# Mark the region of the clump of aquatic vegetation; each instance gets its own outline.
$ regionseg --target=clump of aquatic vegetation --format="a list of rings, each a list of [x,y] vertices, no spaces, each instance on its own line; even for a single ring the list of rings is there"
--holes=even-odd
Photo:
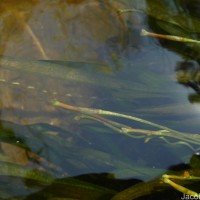
[[[63,103],[58,101],[53,101],[53,105],[61,107],[67,109],[80,112],[84,114],[80,116],[80,120],[82,118],[92,119],[90,120],[95,120],[112,129],[120,133],[132,138],[145,138],[146,142],[150,140],[150,139],[154,137],[158,137],[168,143],[171,143],[166,139],[169,138],[173,138],[179,140],[184,144],[186,145],[194,151],[198,151],[200,149],[195,149],[191,146],[193,145],[197,145],[198,146],[200,142],[200,135],[198,134],[189,134],[180,132],[169,128],[149,121],[139,118],[132,116],[114,112],[99,109],[95,109],[79,107],[74,106],[66,104]],[[159,130],[152,131],[154,130],[137,129],[121,124],[111,120],[109,120],[99,116],[100,115],[105,115],[112,116],[129,119],[135,121],[146,124],[158,129]]]
[[[172,138],[178,141],[173,144],[179,144],[185,145],[189,148],[191,148],[194,152],[199,150],[200,138],[200,134],[193,134],[183,133],[155,123],[139,118],[132,116],[105,110],[79,107],[74,106],[62,103],[63,102],[55,101],[54,100],[53,105],[61,107],[69,110],[76,111],[82,113],[78,118],[81,119],[86,119],[95,120],[112,129],[131,138],[137,139],[138,138],[144,138],[146,143],[147,142],[154,137],[164,140],[167,144],[172,144],[168,139]],[[200,177],[193,176],[188,173],[190,172],[186,172],[180,176],[174,175],[170,175],[164,174],[162,177],[162,181],[170,185],[179,191],[188,195],[194,196],[199,198],[198,193],[188,189],[172,181],[171,179],[186,180],[200,180]],[[101,117],[101,115],[105,115],[119,117],[128,119],[136,121],[142,123],[146,124],[158,129],[154,131],[150,130],[139,129],[127,126],[105,118]],[[123,199],[133,198],[127,194],[128,190],[127,190],[120,195],[112,198],[116,200],[119,199],[124,195]],[[195,150],[193,146],[197,147]]]
[[[177,82],[186,86],[188,86],[195,90],[199,94],[199,84],[200,80],[199,75],[200,67],[194,69],[195,63],[194,65],[194,61],[199,64],[200,40],[199,36],[200,30],[200,22],[198,18],[193,15],[188,15],[187,11],[183,12],[185,8],[178,4],[178,6],[173,0],[172,4],[168,4],[162,3],[158,1],[154,1],[146,0],[147,8],[140,7],[138,8],[118,9],[118,14],[121,15],[129,13],[139,13],[146,14],[150,21],[153,21],[153,26],[150,25],[151,28],[162,33],[156,32],[148,31],[143,28],[141,30],[141,36],[152,37],[167,41],[168,40],[172,42],[168,45],[164,44],[163,46],[177,52],[182,56],[185,61],[181,65],[177,66]],[[189,97],[190,102],[199,102],[199,95],[194,95]],[[196,4],[193,2],[191,2],[191,7],[195,8]],[[170,8],[174,6],[173,10],[173,14],[170,13]]]
[[[116,159],[109,154],[100,150],[93,148],[91,144],[87,141],[88,138],[73,132],[57,127],[45,124],[35,124],[23,126],[6,122],[2,122],[0,127],[2,144],[10,144],[10,150],[14,146],[19,155],[23,154],[27,155],[27,160],[22,161],[18,159],[14,162],[10,162],[7,157],[1,157],[0,170],[1,168],[1,176],[10,177],[16,181],[24,180],[18,186],[18,191],[13,191],[11,195],[8,187],[2,188],[4,192],[0,194],[4,199],[10,197],[14,194],[18,199],[24,198],[28,192],[31,198],[40,199],[45,195],[49,198],[53,196],[57,198],[86,199],[90,199],[94,200],[99,199],[125,200],[134,199],[150,194],[159,195],[158,190],[163,196],[162,192],[169,191],[168,184],[181,192],[195,197],[198,195],[195,191],[187,189],[188,183],[190,187],[191,181],[198,182],[200,178],[198,177],[199,159],[199,155],[195,154],[191,159],[189,165],[184,168],[184,170],[177,172],[171,168],[165,173],[160,169],[152,169],[147,167],[141,168]],[[199,147],[200,136],[196,134],[183,133],[155,123],[133,116],[110,111],[91,108],[79,107],[63,103],[59,101],[54,101],[53,105],[77,114],[75,120],[93,121],[97,122],[107,127],[101,133],[105,139],[105,144],[114,147],[106,137],[106,129],[110,129],[119,136],[119,134],[132,140],[144,140],[146,145],[154,140],[159,140],[169,146],[182,146],[193,152],[198,151]],[[91,173],[93,168],[98,166],[107,165],[113,169],[114,167],[124,168],[136,177],[142,175],[149,177],[150,181],[144,182],[136,179],[132,181],[118,180],[113,173]],[[135,128],[115,121],[114,117],[127,119],[135,122],[145,124],[151,128],[145,129]],[[82,171],[87,173],[88,167],[90,174],[71,177],[71,175],[77,171]],[[86,144],[82,146],[78,145],[78,139]],[[35,183],[38,189],[33,192]],[[108,118],[101,116],[108,116],[113,118]],[[61,136],[65,131],[65,137]],[[62,163],[58,164],[61,159]]]
[[[169,40],[173,42],[182,43],[190,50],[190,53],[183,53],[183,57],[187,60],[185,62],[181,62],[177,64],[176,73],[177,82],[190,87],[197,92],[197,96],[190,96],[189,100],[192,102],[196,101],[195,97],[199,96],[199,82],[200,84],[199,73],[200,70],[199,65],[199,54],[200,50],[199,45],[200,41],[198,37],[199,31],[200,23],[199,19],[192,16],[188,16],[187,13],[182,12],[181,14],[176,11],[179,9],[173,11],[173,15],[170,15],[168,7],[164,4],[157,1],[146,1],[148,5],[148,9],[142,8],[138,8],[119,9],[118,14],[120,15],[133,12],[140,13],[144,13],[150,18],[154,20],[158,26],[158,30],[162,30],[162,32],[166,32],[167,34],[160,33],[148,31],[144,29],[141,30],[141,36],[148,36],[157,38],[163,40]],[[168,138],[173,138],[177,139],[181,142],[188,145],[188,147],[192,147],[193,145],[197,145],[197,149],[193,149],[197,152],[199,149],[199,134],[194,134],[182,133],[156,124],[152,124],[141,119],[135,119],[143,123],[146,123],[160,129],[157,131],[139,130],[138,133],[143,134],[147,137],[160,137],[158,138],[163,139],[169,144]],[[188,180],[199,181],[200,177],[191,175],[189,172],[186,172],[181,175],[170,175],[164,174],[162,177],[162,181],[170,185],[177,190],[188,196],[188,198],[198,198],[200,197],[198,193],[182,186],[174,182],[174,180]],[[136,132],[133,128],[125,128],[125,132],[121,131],[131,137]],[[182,53],[180,50],[180,45],[176,45],[179,47],[177,49],[171,48],[175,51]],[[129,115],[125,117],[131,119]],[[125,191],[130,193],[130,190]],[[197,62],[192,61],[191,63],[190,59]],[[125,194],[124,192],[121,197]],[[133,197],[135,195],[132,193]],[[120,115],[118,116],[124,117]],[[190,38],[195,37],[197,38]]]

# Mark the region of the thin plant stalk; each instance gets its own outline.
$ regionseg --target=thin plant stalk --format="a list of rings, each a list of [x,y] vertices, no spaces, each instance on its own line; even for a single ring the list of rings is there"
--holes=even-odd
[[[63,103],[58,101],[53,101],[53,105],[61,107],[70,110],[76,111],[90,116],[86,117],[91,119],[96,120],[113,129],[128,136],[137,138],[130,133],[138,133],[148,137],[156,136],[157,137],[164,138],[166,137],[173,138],[192,144],[199,145],[200,143],[200,136],[197,134],[193,134],[183,133],[155,123],[150,122],[146,120],[132,116],[114,112],[99,109],[95,109],[82,107],[78,107]],[[124,125],[107,119],[101,118],[97,115],[107,115],[125,118],[128,119],[140,122],[160,129],[160,130],[153,131],[155,130],[137,129]]]
[[[176,133],[170,132],[163,130],[156,130],[158,131],[143,129],[139,129],[133,128],[117,122],[110,120],[104,118],[96,115],[95,116],[87,115],[84,114],[77,117],[75,118],[77,119],[81,119],[83,118],[97,121],[107,127],[117,132],[132,138],[145,138],[146,136],[145,143],[146,143],[153,137],[158,137],[168,144],[181,144],[185,145],[193,151],[195,151],[195,149],[189,144],[192,144],[199,145],[200,141],[196,140],[193,138],[191,138],[191,134],[187,134],[183,133],[181,135],[177,135]],[[171,142],[166,139],[166,137],[173,138],[181,140],[182,141],[176,142]],[[135,135],[131,133],[136,133],[140,135]],[[182,135],[183,134],[183,137],[181,137]]]
[[[48,60],[49,59],[42,46],[38,39],[28,24],[25,24],[25,28],[31,37],[33,41],[33,42],[38,50],[42,56],[43,59]]]
[[[78,107],[67,104],[57,101],[52,101],[53,105],[61,107],[66,109],[75,111],[83,113],[90,115],[108,115],[118,117],[124,118],[132,120],[145,124],[161,129],[169,131],[173,131],[179,133],[181,133],[180,132],[172,130],[172,129],[166,127],[149,121],[139,118],[132,116],[119,113],[105,110],[99,109],[95,109],[82,107]]]
[[[181,37],[172,35],[168,35],[160,34],[149,32],[144,29],[142,29],[141,32],[141,36],[150,36],[152,37],[165,39],[178,42],[189,43],[196,43],[200,44],[200,41],[191,39],[189,38]]]
[[[78,119],[84,119],[82,118],[87,119],[94,120],[115,131],[124,135],[127,135],[128,137],[137,138],[144,138],[145,136],[146,135],[142,135],[136,136],[135,135],[128,133],[130,132],[124,132],[123,130],[123,126],[126,126],[111,120],[109,120],[99,116],[81,115],[79,116],[75,118]],[[131,128],[127,126],[125,127],[127,128]]]
[[[21,24],[21,26],[23,26],[28,33],[32,39],[32,40],[38,51],[41,55],[43,59],[49,60],[48,59],[48,57],[39,40],[35,34],[32,30],[30,26],[25,22],[22,16],[19,12],[13,12],[14,16],[18,19]]]
[[[183,193],[193,197],[196,199],[199,199],[200,197],[200,195],[196,192],[189,189],[178,184],[171,180],[170,179],[188,180],[200,180],[200,177],[191,176],[189,175],[188,177],[182,176],[170,175],[164,174],[162,177],[163,182],[168,184],[174,188],[175,189]]]
[[[129,9],[119,9],[118,8],[117,13],[120,15],[124,13],[133,12],[143,12],[143,11],[136,9],[133,8]]]

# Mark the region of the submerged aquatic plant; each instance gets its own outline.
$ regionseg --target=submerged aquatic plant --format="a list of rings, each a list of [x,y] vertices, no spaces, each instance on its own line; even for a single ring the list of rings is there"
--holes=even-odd
[[[186,172],[182,175],[184,176],[170,175],[164,174],[162,177],[163,182],[168,184],[177,190],[187,195],[194,197],[195,199],[199,199],[200,198],[200,194],[198,194],[198,193],[187,188],[182,186],[179,184],[178,184],[171,180],[171,179],[176,180],[200,180],[200,177],[192,176],[188,173],[190,172],[185,171]]]
[[[163,140],[167,143],[170,143],[167,138],[172,138],[178,140],[177,142],[180,142],[186,145],[194,151],[200,149],[198,148],[196,149],[192,146],[195,145],[199,146],[200,142],[200,135],[198,134],[192,134],[180,132],[169,128],[149,121],[139,118],[132,116],[105,110],[88,108],[78,107],[66,104],[58,101],[53,101],[53,105],[61,107],[66,109],[75,111],[79,112],[83,114],[80,118],[86,118],[90,119],[95,120],[116,131],[120,133],[128,136],[132,138],[146,138],[146,142],[150,140],[153,137],[157,137]],[[155,128],[160,129],[158,130],[153,130],[139,129],[131,127],[99,116],[100,115],[107,115],[124,118],[139,122],[145,124],[149,125]]]
[[[189,38],[182,37],[178,36],[170,35],[160,34],[149,32],[144,29],[142,29],[141,32],[141,36],[149,36],[159,38],[170,40],[178,42],[191,43],[196,43],[200,44],[200,41],[191,39]]]
[[[172,144],[172,142],[168,141],[168,138],[172,138],[178,141],[174,143],[179,143],[184,144],[190,148],[194,151],[199,150],[200,140],[200,134],[195,134],[183,133],[169,128],[149,121],[139,118],[132,116],[105,110],[88,108],[72,106],[58,101],[53,101],[53,105],[61,107],[70,110],[82,113],[82,115],[78,117],[78,119],[85,118],[92,120],[95,120],[112,129],[120,133],[132,138],[146,138],[145,141],[148,142],[152,137],[156,137],[162,139],[168,144]],[[194,191],[188,189],[178,184],[170,179],[189,180],[200,180],[200,177],[192,176],[187,172],[187,176],[181,176],[164,174],[162,177],[162,181],[167,184],[168,184],[177,190],[185,194],[194,196],[199,198],[199,194]],[[138,129],[124,125],[114,121],[102,117],[99,115],[107,115],[124,118],[136,121],[141,123],[146,124],[158,129],[160,130],[152,130]],[[112,198],[112,200],[117,200],[122,199],[127,200],[131,198],[133,199],[137,198],[137,195],[141,196],[141,186],[139,190],[138,188],[137,194],[133,194],[137,189],[131,187],[124,191],[123,191]],[[149,186],[149,191],[153,190],[154,187],[159,185],[161,181],[153,181],[147,184],[147,189]],[[198,147],[195,150],[194,145]]]

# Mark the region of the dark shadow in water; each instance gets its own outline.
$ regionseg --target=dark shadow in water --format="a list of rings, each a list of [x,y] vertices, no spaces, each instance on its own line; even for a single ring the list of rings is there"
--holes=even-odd
[[[186,61],[182,62],[179,62],[177,65],[176,70],[176,74],[177,82],[187,87],[189,87],[193,89],[196,93],[193,93],[188,95],[188,99],[190,103],[200,103],[200,68],[199,63],[192,61]]]
[[[186,61],[184,62],[179,62],[177,65],[176,69],[177,81],[182,84],[186,86],[188,86],[195,90],[198,93],[200,93],[200,88],[199,84],[200,84],[199,80],[197,79],[199,75],[200,70],[200,66],[196,63],[190,61]]]
[[[55,180],[51,185],[45,187],[41,190],[26,197],[26,199],[48,199],[49,197],[60,198],[85,199],[89,199],[94,200],[99,199],[110,200],[117,200],[124,199],[122,200],[138,199],[142,200],[147,199],[158,199],[162,200],[169,199],[179,199],[184,196],[182,193],[178,192],[171,187],[161,181],[161,178],[159,177],[153,180],[146,182],[136,179],[122,180],[115,178],[113,174],[107,173],[102,173],[100,174],[87,174],[74,177]],[[181,164],[176,165],[169,168],[166,174],[171,174],[180,175],[186,170],[194,170],[192,163],[188,164]],[[184,181],[178,183],[183,185],[191,189],[198,191],[199,181],[191,182],[188,183]],[[191,160],[194,160],[192,156]]]

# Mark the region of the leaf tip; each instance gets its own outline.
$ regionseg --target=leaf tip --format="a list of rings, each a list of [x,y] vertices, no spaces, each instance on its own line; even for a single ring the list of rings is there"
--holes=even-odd
[[[60,102],[56,100],[53,100],[52,103],[52,105],[57,106],[59,106]]]
[[[142,29],[140,34],[141,36],[145,36],[149,34],[148,33],[145,29]]]

